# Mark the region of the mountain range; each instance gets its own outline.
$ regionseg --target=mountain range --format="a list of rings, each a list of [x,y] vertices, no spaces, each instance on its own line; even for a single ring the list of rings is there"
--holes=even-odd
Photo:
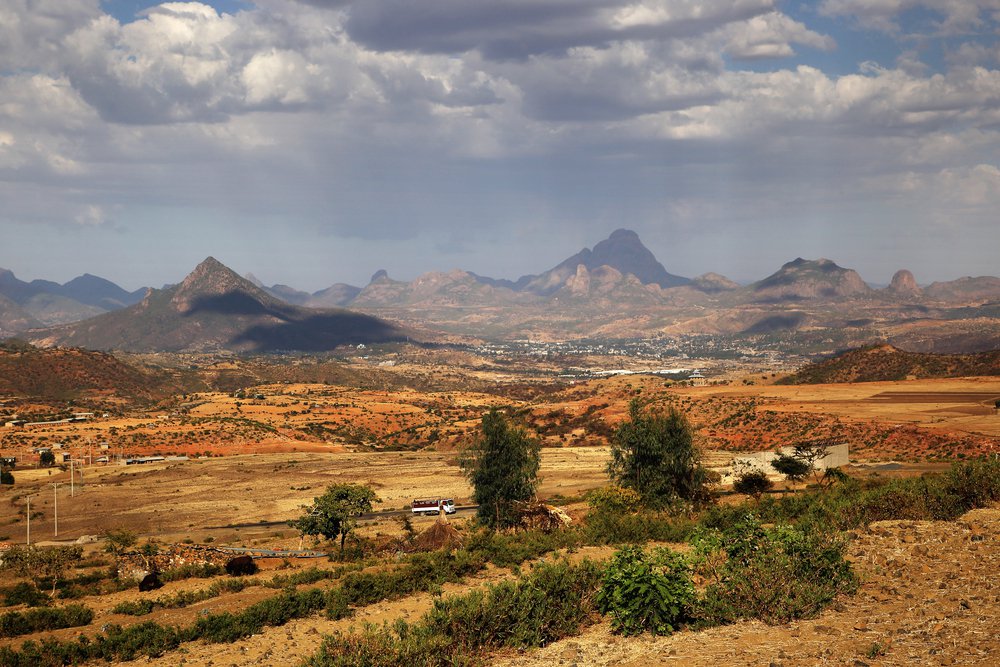
[[[210,256],[200,264],[180,283],[161,290],[149,289],[139,303],[78,322],[25,333],[24,338],[43,346],[69,346],[104,350],[108,349],[138,352],[231,350],[243,352],[264,352],[284,350],[317,351],[331,350],[341,345],[405,340],[409,333],[402,328],[372,316],[339,309],[311,309],[289,304],[268,294]]]
[[[1000,277],[967,277],[920,287],[912,273],[902,268],[885,289],[872,288],[859,274],[828,259],[794,259],[761,280],[742,286],[715,272],[689,279],[669,273],[632,230],[618,229],[591,249],[587,247],[546,271],[512,280],[496,279],[461,270],[426,273],[411,281],[396,281],[380,269],[363,288],[340,283],[311,294],[286,285],[265,286],[252,275],[241,277],[210,257],[180,284],[161,290],[125,291],[108,281],[88,274],[63,285],[47,281],[21,282],[8,271],[0,271],[0,337],[17,334],[49,344],[142,350],[233,349],[245,351],[283,349],[326,350],[333,341],[389,340],[419,329],[476,338],[555,339],[693,335],[760,336],[823,331],[834,332],[834,343],[867,344],[889,340],[937,352],[972,351],[1000,346]]]

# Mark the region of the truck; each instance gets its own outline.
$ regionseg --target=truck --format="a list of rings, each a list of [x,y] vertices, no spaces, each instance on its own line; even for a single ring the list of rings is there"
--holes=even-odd
[[[443,508],[446,514],[454,514],[456,510],[453,499],[429,498],[427,499],[414,499],[411,504],[412,513],[418,515],[435,515],[439,513],[439,510]]]

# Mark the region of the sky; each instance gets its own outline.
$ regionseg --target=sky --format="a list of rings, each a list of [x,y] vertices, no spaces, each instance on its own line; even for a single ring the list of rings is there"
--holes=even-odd
[[[4,0],[0,5],[0,264],[21,278],[65,281],[88,271],[131,289],[177,282],[207,255],[264,281],[315,291],[340,281],[363,285],[378,268],[407,281],[424,272],[460,268],[503,279],[542,271],[621,228],[634,229],[670,272],[692,277],[712,270],[744,283],[764,277],[794,257],[830,258],[882,284],[899,268],[911,269],[921,284],[968,275],[1000,275],[1000,0],[311,0],[231,0],[204,3],[79,0]]]

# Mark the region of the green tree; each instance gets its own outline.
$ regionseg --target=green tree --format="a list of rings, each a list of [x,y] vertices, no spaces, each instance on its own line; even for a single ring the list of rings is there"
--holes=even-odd
[[[810,463],[792,454],[780,454],[771,463],[771,467],[791,481],[802,481],[813,469]]]
[[[693,501],[705,500],[710,496],[707,488],[708,472],[700,465],[700,455],[694,444],[693,430],[684,415],[672,407],[665,413],[644,413],[637,398],[629,404],[629,416],[614,432],[611,450],[612,458],[608,466],[608,473],[614,483],[637,491],[648,506],[664,506],[678,499]]]
[[[494,530],[515,526],[520,522],[514,507],[514,502],[530,500],[534,496],[537,485],[540,459],[540,443],[530,437],[523,428],[510,425],[504,415],[493,407],[482,419],[482,433],[463,453],[460,463],[463,471],[473,486],[473,500],[478,504],[477,517],[480,523]]]
[[[0,471],[0,484],[7,485],[13,485],[15,482],[13,474],[8,470],[4,470]]]
[[[733,483],[733,488],[734,492],[750,496],[759,501],[760,497],[773,487],[773,483],[764,471],[757,469],[750,469],[742,472],[737,476]]]
[[[49,467],[55,464],[55,458],[54,454],[50,451],[42,451],[39,457],[39,462],[40,466],[45,467]]]
[[[2,568],[10,570],[21,576],[27,577],[31,579],[36,588],[42,580],[51,579],[52,585],[52,594],[55,594],[57,584],[69,567],[82,559],[83,549],[79,546],[41,548],[34,545],[14,545],[4,554]]]
[[[104,550],[115,558],[113,568],[113,572],[117,575],[120,556],[137,543],[137,533],[123,527],[113,530],[106,530],[102,535],[105,541]]]
[[[329,485],[323,495],[315,498],[313,503],[300,518],[288,524],[306,535],[320,535],[330,541],[340,535],[340,554],[343,555],[346,537],[356,524],[358,516],[371,511],[373,504],[381,500],[369,486],[353,484]]]
[[[133,531],[123,527],[113,530],[108,530],[104,532],[102,536],[105,542],[104,550],[116,557],[117,557],[132,547],[137,543],[137,534]]]

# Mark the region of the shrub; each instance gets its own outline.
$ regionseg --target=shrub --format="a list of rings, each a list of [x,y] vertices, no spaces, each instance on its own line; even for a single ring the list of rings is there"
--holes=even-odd
[[[740,619],[759,619],[772,624],[814,616],[839,593],[854,590],[856,580],[849,564],[843,557],[845,543],[841,538],[808,522],[796,526],[782,525],[765,528],[753,514],[746,513],[741,520],[724,531],[703,530],[695,539],[697,571],[711,581],[698,605],[697,615],[703,624],[730,623]]]
[[[432,609],[413,625],[399,622],[392,628],[368,626],[362,634],[350,635],[341,634],[326,638],[320,652],[305,663],[313,667],[323,667],[365,665],[372,667],[399,667],[479,664],[477,657],[485,651],[506,647],[540,646],[577,632],[590,617],[593,610],[593,599],[600,577],[600,569],[589,561],[574,566],[561,562],[540,564],[519,580],[503,582],[482,591],[436,600]]]
[[[630,546],[617,552],[605,570],[601,589],[597,597],[597,605],[601,612],[610,615],[613,632],[632,635],[648,632],[658,635],[670,634],[689,616],[695,597],[690,568],[684,556],[665,548],[658,548],[648,552],[638,547]]]
[[[126,601],[119,604],[112,608],[112,613],[135,616],[139,616],[146,615],[152,612],[156,605],[152,600],[141,600],[139,601]]]
[[[3,606],[9,606],[24,605],[30,607],[48,606],[52,599],[45,593],[40,591],[34,586],[25,582],[20,582],[12,587],[3,591],[4,599]]]
[[[0,615],[0,637],[11,637],[43,631],[87,625],[93,620],[93,611],[81,605],[71,605],[66,607],[56,608],[42,607],[21,612],[13,611]]]
[[[734,492],[745,495],[751,496],[757,500],[765,493],[773,487],[773,483],[763,471],[754,469],[744,472],[735,479],[733,485]]]

